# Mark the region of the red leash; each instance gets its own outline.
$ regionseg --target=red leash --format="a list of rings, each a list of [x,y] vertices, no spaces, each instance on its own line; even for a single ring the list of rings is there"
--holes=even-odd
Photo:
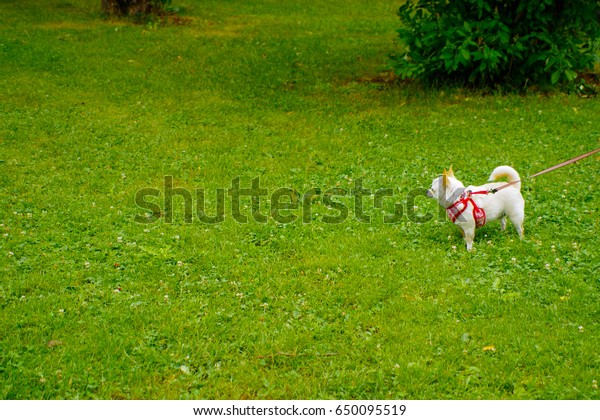
[[[576,162],[580,160],[590,156],[596,153],[600,152],[600,148],[593,151],[589,152],[556,165],[530,176],[525,179],[533,178],[538,176],[560,168]],[[521,182],[521,180],[517,180],[506,184],[496,188],[489,190],[490,193],[495,193],[501,190],[517,183]]]

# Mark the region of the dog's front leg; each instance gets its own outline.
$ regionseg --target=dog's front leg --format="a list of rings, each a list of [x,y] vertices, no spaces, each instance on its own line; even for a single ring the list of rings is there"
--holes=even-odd
[[[475,227],[467,226],[463,226],[465,227],[462,227],[466,244],[466,247],[467,251],[471,252],[472,250],[473,242],[475,234]]]

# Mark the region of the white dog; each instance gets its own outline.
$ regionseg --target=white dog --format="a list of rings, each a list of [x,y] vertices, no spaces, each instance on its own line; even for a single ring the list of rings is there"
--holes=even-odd
[[[509,166],[499,166],[492,171],[489,181],[496,181],[503,177],[507,177],[509,183],[515,183],[494,193],[494,189],[503,186],[507,182],[494,182],[479,186],[471,186],[465,187],[454,175],[452,168],[448,171],[444,170],[443,174],[434,180],[427,193],[428,197],[436,199],[440,205],[446,209],[449,219],[462,229],[466,243],[467,250],[471,252],[476,228],[482,226],[487,222],[499,219],[503,231],[507,225],[504,217],[508,217],[522,239],[524,232],[523,224],[524,218],[524,200],[520,191],[520,177],[516,170]]]

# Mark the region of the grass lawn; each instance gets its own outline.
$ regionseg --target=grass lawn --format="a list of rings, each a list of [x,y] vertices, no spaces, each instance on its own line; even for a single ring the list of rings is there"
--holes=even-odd
[[[466,185],[483,183],[496,165],[509,164],[525,176],[600,146],[599,100],[566,95],[488,96],[460,91],[427,92],[387,80],[388,55],[396,50],[397,3],[385,0],[307,1],[177,0],[187,25],[133,25],[101,18],[99,0],[1,1],[0,6],[0,398],[7,399],[318,399],[596,399],[600,397],[600,223],[599,162],[597,156],[524,183],[526,237],[521,243],[511,225],[504,233],[496,222],[478,230],[473,253],[466,252],[458,229],[440,215],[437,204],[423,197],[422,190],[450,164]],[[256,205],[248,196],[240,198],[240,210],[249,222],[237,222],[230,211],[234,197],[225,191],[225,221],[205,224],[197,216],[197,190],[205,191],[207,214],[214,215],[219,190],[230,190],[236,179],[247,190],[255,178],[270,193]],[[379,206],[369,194],[363,197],[362,221],[348,192],[362,182],[363,189],[388,192]],[[296,220],[281,224],[269,215],[276,191],[284,191],[281,214]],[[136,203],[136,193],[153,188],[161,195],[146,199],[164,213],[153,213]],[[165,177],[173,177],[173,212],[164,215]],[[183,189],[194,194],[192,224],[186,217]],[[398,207],[405,214],[393,223],[384,221]],[[340,223],[328,223],[329,218],[343,215],[349,213]],[[429,215],[430,221],[418,224],[415,219]]]

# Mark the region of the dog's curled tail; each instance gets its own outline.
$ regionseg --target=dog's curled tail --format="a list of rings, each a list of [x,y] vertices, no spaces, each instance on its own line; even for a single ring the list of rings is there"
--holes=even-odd
[[[499,166],[493,170],[489,178],[489,181],[497,181],[503,177],[507,177],[509,182],[515,182],[517,183],[513,184],[514,187],[520,190],[521,186],[521,182],[516,181],[520,180],[520,176],[515,169],[509,166]]]

